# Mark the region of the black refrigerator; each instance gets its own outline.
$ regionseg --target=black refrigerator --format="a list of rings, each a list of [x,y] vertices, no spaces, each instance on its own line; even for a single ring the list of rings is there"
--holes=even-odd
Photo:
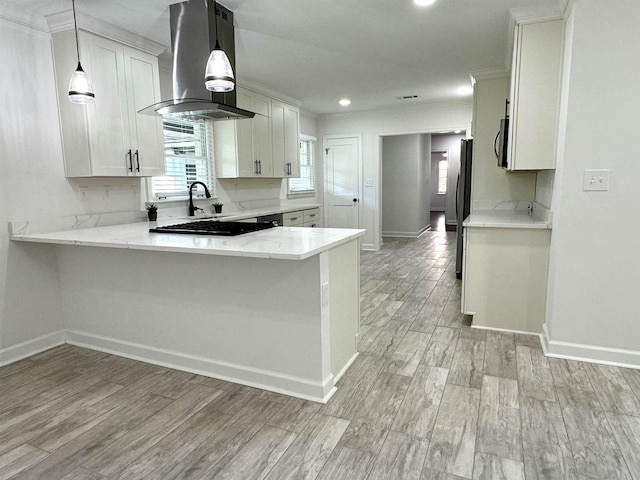
[[[463,222],[470,213],[471,195],[471,181],[472,161],[473,139],[463,139],[461,142],[460,168],[457,182],[456,199],[457,232],[456,255],[456,276],[459,280],[462,276],[463,238]]]

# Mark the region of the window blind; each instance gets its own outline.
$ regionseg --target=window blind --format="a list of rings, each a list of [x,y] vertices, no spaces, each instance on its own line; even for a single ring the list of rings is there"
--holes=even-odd
[[[201,181],[207,185],[211,191],[213,187],[213,170],[210,159],[212,158],[212,146],[208,140],[213,135],[207,135],[207,130],[211,127],[206,122],[185,120],[173,118],[164,118],[163,126],[165,153],[165,175],[160,177],[152,177],[152,194],[155,199],[171,199],[188,196],[189,188],[194,181]],[[204,190],[199,186],[194,191],[195,196],[204,196]]]
[[[289,194],[315,193],[315,163],[314,159],[315,145],[315,138],[305,136],[301,136],[300,141],[300,178],[289,178]]]

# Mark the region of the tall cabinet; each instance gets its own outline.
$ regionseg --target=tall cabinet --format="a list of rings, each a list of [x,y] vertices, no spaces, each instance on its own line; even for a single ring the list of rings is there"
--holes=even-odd
[[[276,178],[299,177],[300,173],[299,160],[299,110],[297,106],[243,87],[237,87],[237,106],[255,112],[255,117],[251,119],[218,122],[214,123],[214,144],[216,164],[216,177],[221,178]]]
[[[98,35],[83,31],[79,32],[81,62],[93,82],[96,98],[95,104],[81,105],[69,103],[67,96],[68,80],[77,63],[74,31],[53,33],[53,49],[65,166],[66,177],[115,177],[164,175],[164,165],[162,121],[159,116],[138,114],[137,111],[161,100],[157,57],[150,54]]]

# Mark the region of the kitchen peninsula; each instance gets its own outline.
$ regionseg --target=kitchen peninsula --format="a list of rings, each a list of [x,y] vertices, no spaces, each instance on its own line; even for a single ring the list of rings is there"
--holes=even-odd
[[[10,223],[12,241],[52,244],[57,254],[62,307],[65,320],[64,340],[69,343],[325,403],[335,391],[335,383],[357,355],[356,344],[359,326],[359,240],[365,230],[280,227],[232,237],[160,234],[149,233],[147,221],[109,225],[109,219],[92,221],[88,217],[75,223],[83,227],[52,231],[50,224],[41,229],[33,222]]]

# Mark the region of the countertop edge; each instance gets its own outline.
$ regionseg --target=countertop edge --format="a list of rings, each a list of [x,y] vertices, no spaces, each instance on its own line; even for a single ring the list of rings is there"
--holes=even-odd
[[[68,232],[54,232],[50,233],[18,235],[10,234],[10,240],[15,241],[72,246],[82,246],[151,251],[173,253],[183,253],[252,258],[291,260],[304,260],[361,237],[365,234],[366,230],[360,229],[349,229],[351,233],[345,234],[336,238],[329,238],[322,244],[309,249],[309,250],[292,253],[269,251],[264,252],[253,250],[249,248],[245,251],[238,249],[208,248],[191,247],[156,244],[155,245],[124,240],[104,240],[60,238],[56,233],[64,234]],[[291,229],[290,232],[304,234],[310,231],[333,230],[336,229],[321,229],[305,227],[277,227]],[[73,230],[74,233],[105,228],[110,227],[97,227],[93,229]],[[183,238],[190,237],[184,234]]]
[[[472,228],[493,228],[516,229],[525,229],[548,230],[552,229],[550,220],[532,216],[525,211],[515,210],[483,210],[471,213],[463,222],[463,227]]]

